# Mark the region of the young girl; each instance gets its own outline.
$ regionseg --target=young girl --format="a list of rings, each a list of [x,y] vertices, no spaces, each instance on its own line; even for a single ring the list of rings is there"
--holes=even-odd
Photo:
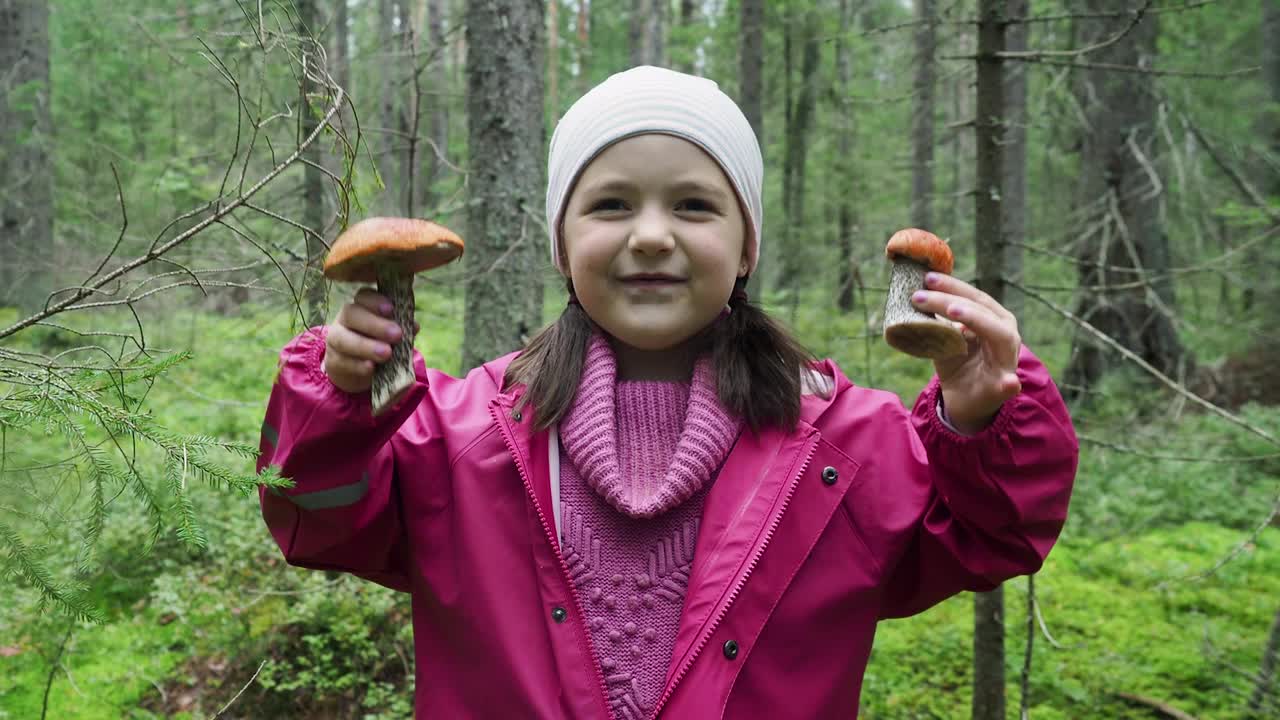
[[[284,492],[261,492],[262,515],[289,563],[303,567],[343,570],[412,594],[416,666],[415,712],[422,718],[847,718],[856,716],[861,680],[878,620],[914,614],[962,590],[984,590],[1041,566],[1065,519],[1078,449],[1067,410],[1042,364],[1021,345],[1014,317],[984,293],[954,277],[930,276],[915,305],[963,323],[971,342],[968,356],[941,361],[910,415],[893,394],[854,386],[832,361],[815,361],[742,292],[760,257],[763,163],[752,129],[736,105],[709,80],[644,66],[614,76],[582,97],[564,116],[551,141],[546,209],[553,261],[569,282],[571,298],[560,318],[516,354],[499,358],[458,379],[416,363],[417,384],[391,409],[375,418],[369,408],[370,373],[399,335],[386,299],[366,289],[340,311],[334,324],[302,334],[286,347],[264,425],[259,468],[275,465],[297,485]]]

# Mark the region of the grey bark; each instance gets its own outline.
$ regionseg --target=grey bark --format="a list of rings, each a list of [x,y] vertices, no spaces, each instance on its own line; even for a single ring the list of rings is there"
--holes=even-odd
[[[546,264],[538,222],[545,173],[543,148],[544,8],[543,0],[473,0],[467,5],[466,18],[470,197],[466,227],[467,253],[466,310],[462,361],[464,370],[521,347],[541,320],[542,286],[538,269]]]
[[[53,246],[53,190],[51,92],[49,69],[49,9],[46,0],[0,0],[0,304],[14,305],[27,314],[41,310],[52,287],[49,254]]]
[[[740,81],[738,103],[754,131],[763,153],[765,146],[763,108],[764,0],[741,0],[739,21],[740,25],[739,75]],[[752,297],[761,297],[763,285],[763,274],[757,271],[749,279],[747,290]]]
[[[681,0],[679,21],[686,34],[686,42],[689,42],[688,34],[698,19],[698,3],[694,0]],[[691,74],[695,72],[697,43],[691,43],[686,49],[678,67],[680,71]]]
[[[665,47],[664,39],[665,25],[665,0],[632,0],[629,22],[629,33],[631,66],[644,65],[664,65]]]
[[[1158,102],[1150,74],[1085,70],[1076,89],[1091,130],[1083,135],[1078,227],[1095,229],[1079,242],[1078,283],[1083,289],[1075,313],[1167,375],[1179,377],[1192,361],[1179,341],[1172,319],[1176,306],[1170,270],[1169,242],[1160,220],[1162,185],[1151,178],[1160,173],[1159,138],[1155,123]],[[1072,357],[1064,374],[1068,395],[1076,398],[1093,386],[1119,358],[1089,334],[1079,333],[1074,340]],[[1093,63],[1151,67],[1154,61],[1159,16],[1148,13],[1123,39],[1090,55]],[[1085,42],[1095,42],[1116,32],[1115,21],[1081,20]],[[1087,0],[1086,9],[1098,13],[1112,9],[1109,0]]]
[[[433,208],[436,201],[434,190],[435,183],[440,179],[446,166],[443,160],[447,158],[449,139],[448,90],[450,73],[447,66],[449,56],[446,45],[445,34],[447,3],[443,0],[429,0],[427,38],[429,52],[433,53],[433,59],[427,75],[436,92],[430,95],[429,126],[430,137],[435,147],[428,149],[424,182],[423,208]]]
[[[579,0],[576,29],[578,61],[578,71],[576,93],[578,97],[586,93],[589,87],[591,59],[590,34],[590,12],[593,0]]]
[[[1005,0],[979,0],[975,129],[976,158],[974,239],[977,269],[977,285],[999,303],[1004,299],[1003,265],[1004,229],[1002,182],[1004,170],[1002,137],[1005,109],[1004,86],[1004,66],[997,54],[1005,50]],[[1005,695],[1004,610],[1003,589],[998,587],[991,592],[974,594],[974,670],[972,712],[972,720],[1005,720]]]
[[[1269,153],[1259,164],[1260,185],[1268,197],[1280,197],[1280,0],[1262,0],[1262,21],[1260,29],[1262,52],[1262,70],[1264,82],[1271,104],[1263,118],[1263,138]],[[1252,284],[1245,288],[1242,299],[1242,309],[1247,312],[1252,311],[1257,291]],[[1255,247],[1247,251],[1246,262],[1255,267],[1261,263],[1260,253]],[[1273,299],[1269,306],[1274,308],[1276,302],[1280,300],[1280,293],[1271,288],[1270,294]]]
[[[762,147],[764,143],[763,100],[763,66],[764,4],[763,0],[742,0],[740,10],[740,36],[739,71],[740,83],[738,102]]]
[[[852,199],[858,195],[853,188],[856,182],[853,170],[852,155],[853,136],[855,131],[853,113],[848,99],[851,87],[851,75],[848,46],[846,40],[852,29],[852,13],[849,0],[840,0],[840,30],[836,38],[835,57],[837,76],[838,136],[837,141],[836,182],[843,191],[838,194],[837,224],[839,260],[838,269],[839,275],[837,304],[841,311],[849,312],[853,310],[855,289],[861,287],[860,270],[854,259],[853,244],[855,210]]]
[[[548,88],[547,107],[550,113],[550,124],[553,128],[558,121],[560,100],[559,96],[560,34],[560,0],[549,0],[547,7],[548,28],[547,45],[547,82]]]
[[[1280,0],[1262,0],[1263,17],[1261,30],[1262,60],[1264,80],[1270,98],[1273,105],[1267,126],[1267,141],[1272,157],[1272,163],[1280,163]],[[1271,196],[1280,195],[1280,170],[1273,164],[1269,177],[1268,189]]]
[[[936,40],[936,0],[916,0],[916,12],[919,25],[915,36],[916,70],[914,81],[912,142],[913,146],[913,176],[910,221],[912,226],[933,231],[934,150],[936,62],[935,58]]]
[[[802,53],[798,92],[793,108],[788,114],[787,145],[783,179],[785,211],[783,243],[784,251],[780,282],[784,287],[796,287],[807,262],[802,249],[806,216],[806,168],[810,134],[816,93],[817,75],[820,56],[819,19],[816,10],[805,11],[801,33]]]
[[[396,3],[392,0],[378,0],[375,48],[381,70],[378,74],[381,80],[377,121],[381,142],[376,146],[379,150],[378,167],[385,190],[382,194],[381,205],[383,214],[398,215],[402,212],[402,183],[398,176],[399,169],[398,156],[399,149],[404,142],[395,134],[400,124],[397,113],[396,90],[401,73],[397,71],[401,64],[393,59],[399,47],[395,30],[396,14]]]
[[[645,54],[646,50],[644,34],[645,34],[645,16],[649,0],[631,0],[631,8],[629,17],[628,36],[630,55],[630,67],[646,64]]]
[[[1028,64],[1020,62],[1005,63],[1004,83],[1005,89],[1005,119],[1003,152],[1004,178],[1002,185],[1004,216],[1004,277],[1021,284],[1023,279],[1023,247],[1019,244],[1027,241],[1027,87],[1026,76]],[[1007,26],[1005,47],[1012,52],[1027,50],[1028,44],[1029,23],[1018,23]],[[1021,320],[1023,315],[1024,298],[1020,292],[1006,293],[1002,304]],[[1029,16],[1029,0],[1008,0],[1007,17],[1022,18]]]
[[[303,157],[308,161],[303,170],[303,214],[302,223],[309,231],[304,232],[307,260],[304,282],[304,312],[307,324],[311,327],[325,324],[327,312],[327,283],[321,271],[326,251],[321,235],[325,232],[326,210],[324,176],[320,166],[323,161],[319,143],[314,143],[303,152]],[[299,20],[299,36],[314,38],[314,43],[305,43],[303,52],[304,70],[301,74],[299,107],[300,113],[299,139],[308,137],[319,123],[313,100],[321,88],[312,78],[325,70],[320,61],[320,40],[314,36],[320,29],[318,0],[297,0],[296,4]]]

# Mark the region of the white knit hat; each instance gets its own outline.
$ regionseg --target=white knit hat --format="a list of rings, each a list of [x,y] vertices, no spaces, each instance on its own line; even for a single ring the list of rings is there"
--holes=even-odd
[[[637,134],[658,133],[674,135],[698,145],[717,161],[729,180],[749,218],[751,231],[746,241],[749,272],[754,272],[758,260],[762,219],[763,158],[754,131],[738,106],[712,80],[651,66],[640,66],[613,75],[578,99],[559,121],[552,138],[549,152],[546,209],[553,261],[560,270],[561,220],[572,188],[585,167],[610,144]]]

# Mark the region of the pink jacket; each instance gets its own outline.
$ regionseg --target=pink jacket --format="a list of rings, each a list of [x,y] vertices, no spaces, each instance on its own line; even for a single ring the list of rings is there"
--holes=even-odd
[[[654,714],[663,718],[846,718],[856,716],[861,682],[878,619],[913,615],[962,590],[982,590],[1040,567],[1065,520],[1079,450],[1067,411],[1044,367],[1024,348],[1018,369],[1025,390],[1003,407],[990,429],[972,438],[950,432],[935,414],[939,384],[934,378],[910,415],[891,393],[854,386],[830,360],[816,367],[834,386],[828,397],[806,394],[797,431],[744,432],[726,460],[707,498],[682,617],[664,690]],[[374,420],[367,396],[348,395],[332,385],[322,371],[323,335],[306,332],[286,347],[263,427],[259,469],[275,464],[296,487],[260,495],[263,517],[288,562],[301,567],[343,570],[412,594],[416,668],[415,714],[423,718],[609,719],[604,683],[553,527],[548,432],[532,432],[532,411],[512,411],[523,387],[501,388],[508,355],[456,379],[415,361],[418,382],[396,407]]]

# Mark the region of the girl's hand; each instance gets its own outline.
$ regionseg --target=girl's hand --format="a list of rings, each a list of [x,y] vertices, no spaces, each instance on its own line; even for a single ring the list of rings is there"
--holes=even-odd
[[[935,368],[940,380],[945,413],[949,421],[961,432],[973,435],[986,427],[1004,402],[1021,392],[1021,384],[1016,372],[1021,342],[1015,317],[986,293],[955,277],[937,273],[927,273],[925,289],[914,294],[913,303],[916,308],[958,322],[968,343],[968,352],[964,355],[934,360]]]
[[[369,288],[361,288],[352,302],[342,307],[326,335],[326,352],[323,362],[323,369],[335,386],[348,393],[360,393],[370,390],[375,366],[388,360],[391,355],[391,344],[399,340],[402,333],[400,326],[392,319],[392,305],[389,299]],[[414,335],[419,330],[415,322]]]

